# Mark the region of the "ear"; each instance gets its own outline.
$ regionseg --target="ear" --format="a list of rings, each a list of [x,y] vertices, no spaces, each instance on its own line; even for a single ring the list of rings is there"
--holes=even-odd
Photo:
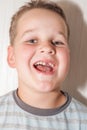
[[[15,68],[15,59],[14,50],[14,46],[11,46],[11,44],[8,48],[7,61],[10,67]]]

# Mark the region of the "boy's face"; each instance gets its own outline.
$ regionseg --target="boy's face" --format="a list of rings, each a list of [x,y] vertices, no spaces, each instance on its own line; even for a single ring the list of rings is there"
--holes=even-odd
[[[23,16],[19,19],[17,27],[17,34],[15,40],[15,42],[13,46],[9,46],[8,51],[8,61],[11,67],[15,67],[16,68],[18,73],[19,87],[24,87],[25,89],[27,88],[31,90],[42,92],[47,92],[55,90],[58,88],[65,78],[67,74],[69,67],[70,58],[68,45],[67,40],[67,28],[64,21],[63,20],[58,14],[49,10],[43,9],[33,9],[23,14]]]

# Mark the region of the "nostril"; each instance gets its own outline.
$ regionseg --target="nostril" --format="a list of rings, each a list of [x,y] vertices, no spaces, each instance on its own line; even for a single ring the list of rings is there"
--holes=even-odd
[[[40,53],[46,53],[52,55],[56,52],[53,50],[41,50]]]
[[[39,52],[44,53],[44,51],[42,50]]]
[[[52,50],[50,50],[49,53],[52,54],[55,52]]]
[[[49,55],[55,54],[55,49],[49,46],[44,46],[46,47],[41,47],[40,49],[40,53],[44,53],[51,54]]]

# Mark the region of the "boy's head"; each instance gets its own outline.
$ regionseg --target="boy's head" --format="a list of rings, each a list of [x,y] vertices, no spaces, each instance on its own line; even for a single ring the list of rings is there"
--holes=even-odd
[[[70,58],[68,44],[69,31],[65,16],[61,8],[52,3],[48,3],[45,1],[32,1],[32,3],[27,3],[27,5],[23,6],[13,17],[10,30],[11,44],[8,48],[8,62],[10,66],[16,68],[18,73],[19,87],[23,87],[24,90],[28,88],[32,90],[43,92],[49,92],[55,90],[59,89],[58,88],[65,78],[67,74],[69,67]]]
[[[14,16],[12,18],[11,24],[9,32],[10,36],[10,41],[11,45],[13,45],[15,37],[16,37],[17,31],[17,25],[19,20],[23,15],[24,14],[30,10],[33,9],[37,8],[46,9],[50,10],[57,13],[57,14],[61,16],[61,17],[64,21],[67,27],[67,34],[69,39],[69,27],[67,23],[65,15],[62,9],[56,4],[52,2],[44,0],[31,0],[31,2],[29,2],[20,8],[18,12],[17,11],[15,15],[14,13]]]

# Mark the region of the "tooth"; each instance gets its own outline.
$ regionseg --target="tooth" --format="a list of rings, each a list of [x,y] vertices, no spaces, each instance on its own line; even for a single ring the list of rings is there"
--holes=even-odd
[[[50,65],[53,69],[54,65],[51,63],[49,63],[49,67]]]
[[[43,62],[38,63],[41,65],[43,65]]]
[[[35,64],[36,65],[46,65],[46,63],[41,61]]]
[[[46,65],[46,63],[44,62],[41,63],[44,65]]]

